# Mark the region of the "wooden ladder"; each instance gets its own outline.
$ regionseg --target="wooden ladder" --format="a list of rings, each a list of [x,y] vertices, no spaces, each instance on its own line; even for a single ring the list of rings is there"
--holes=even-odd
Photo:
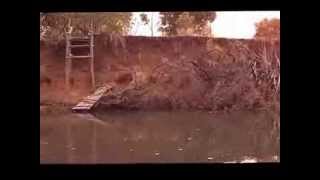
[[[75,59],[89,59],[90,64],[91,82],[93,91],[95,88],[94,64],[94,35],[92,31],[86,36],[73,36],[71,35],[71,31],[68,32],[66,32],[66,51],[65,60],[66,58],[65,65],[65,77],[66,87],[69,91],[70,87],[70,80],[72,69],[72,60]],[[87,55],[73,55],[71,50],[75,48],[83,48],[85,47],[89,48],[89,54]]]

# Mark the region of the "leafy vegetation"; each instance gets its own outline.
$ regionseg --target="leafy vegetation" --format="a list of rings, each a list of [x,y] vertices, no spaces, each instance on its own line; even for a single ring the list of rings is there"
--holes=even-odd
[[[41,38],[45,38],[53,40],[59,40],[63,38],[65,32],[68,28],[69,22],[72,27],[74,27],[75,33],[87,33],[90,28],[91,23],[95,33],[100,33],[105,32],[109,33],[113,32],[118,33],[124,35],[128,33],[131,23],[132,13],[126,12],[104,12],[102,13],[51,13],[41,14],[40,21],[40,26]]]
[[[207,29],[208,29],[208,24],[209,22],[213,22],[216,18],[216,12],[160,12],[161,17],[161,26],[159,30],[165,35],[169,36],[180,35],[201,35],[199,36],[206,35],[210,35]]]
[[[279,40],[280,38],[280,19],[279,19],[273,18],[275,19],[267,20],[269,19],[264,19],[261,21],[255,24],[256,28],[256,30],[255,39],[266,40],[270,41],[271,40]]]

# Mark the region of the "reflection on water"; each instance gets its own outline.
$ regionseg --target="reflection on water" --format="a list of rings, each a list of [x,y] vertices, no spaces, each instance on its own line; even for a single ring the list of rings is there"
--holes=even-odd
[[[163,162],[167,163],[174,162],[215,162],[230,163],[241,162],[245,163],[266,161],[269,162],[279,162],[279,142],[278,137],[271,136],[272,124],[272,119],[267,112],[254,113],[250,112],[237,112],[226,115],[214,115],[204,112],[134,112],[114,111],[94,114],[97,119],[92,116],[67,113],[59,115],[54,114],[50,115],[41,115],[40,144],[40,157],[41,163],[136,163]]]

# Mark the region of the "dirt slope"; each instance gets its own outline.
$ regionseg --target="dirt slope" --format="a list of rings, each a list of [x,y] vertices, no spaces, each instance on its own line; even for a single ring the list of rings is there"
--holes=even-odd
[[[113,37],[106,34],[95,37],[95,67],[97,86],[107,82],[114,81],[121,87],[132,87],[124,93],[116,96],[121,99],[118,105],[133,108],[176,108],[217,110],[249,108],[259,108],[269,105],[279,106],[279,94],[280,90],[278,85],[280,68],[280,56],[279,41],[272,44],[251,40],[217,39],[202,37],[123,37]],[[41,92],[40,97],[42,104],[62,103],[67,104],[74,104],[84,96],[90,94],[90,77],[88,61],[84,60],[78,60],[73,62],[72,90],[67,92],[64,88],[64,41],[54,45],[49,42],[41,42],[40,53],[40,88]],[[74,54],[85,53],[84,49],[80,49]],[[109,100],[106,96],[105,103]]]

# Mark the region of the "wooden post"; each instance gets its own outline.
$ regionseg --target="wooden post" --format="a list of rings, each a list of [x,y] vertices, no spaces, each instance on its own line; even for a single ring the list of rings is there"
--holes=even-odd
[[[71,86],[70,88],[70,80],[72,68],[72,62],[71,58],[67,58],[66,61],[66,67],[65,72],[66,70],[65,74],[66,72],[66,86],[67,90],[70,90]]]
[[[65,64],[65,77],[66,89],[69,90],[70,88],[70,79],[72,68],[72,60],[70,56],[71,52],[70,51],[70,42],[69,37],[70,39],[70,34],[68,33],[66,33],[66,55],[65,59],[66,57]]]
[[[90,35],[90,57],[91,55],[90,67],[91,75],[92,87],[93,91],[95,88],[95,83],[94,68],[94,51],[93,53],[94,49],[94,39],[93,32],[91,32]]]

